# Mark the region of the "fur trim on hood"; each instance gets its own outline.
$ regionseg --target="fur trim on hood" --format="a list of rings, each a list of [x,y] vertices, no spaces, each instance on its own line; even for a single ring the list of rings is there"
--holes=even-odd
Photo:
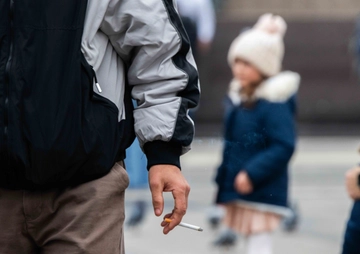
[[[240,95],[241,86],[240,82],[235,79],[231,81],[229,88],[228,95],[234,105],[240,105],[241,101],[248,100],[254,100],[263,99],[267,100],[271,102],[278,103],[284,102],[291,98],[292,96],[296,94],[300,85],[300,75],[297,73],[289,71],[285,71],[274,76],[269,78],[262,83],[256,90],[252,98],[245,98]]]

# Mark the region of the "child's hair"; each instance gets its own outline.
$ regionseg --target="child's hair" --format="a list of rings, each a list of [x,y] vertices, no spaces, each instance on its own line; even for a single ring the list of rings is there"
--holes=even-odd
[[[239,91],[241,95],[243,102],[243,106],[249,108],[253,106],[255,102],[253,96],[257,88],[261,83],[267,79],[264,75],[263,78],[259,81],[255,83],[250,84],[250,85],[246,91],[243,91],[242,89]]]
[[[230,47],[228,58],[229,65],[232,66],[236,58],[240,58],[249,62],[253,65],[266,77],[270,77],[275,75],[280,72],[284,53],[284,45],[283,38],[286,33],[287,25],[282,17],[271,14],[265,14],[260,17],[258,21],[254,26],[254,27],[243,32],[234,40]]]

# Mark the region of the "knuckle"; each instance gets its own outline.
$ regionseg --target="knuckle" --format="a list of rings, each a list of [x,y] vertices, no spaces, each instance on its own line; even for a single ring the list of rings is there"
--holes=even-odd
[[[190,186],[188,184],[184,184],[182,188],[184,191],[186,193],[190,191]]]
[[[186,209],[180,209],[179,212],[180,215],[183,216],[186,214]]]
[[[186,209],[187,211],[186,207],[182,207],[178,208],[175,208],[175,213],[176,213],[183,216],[184,215],[186,214]]]
[[[149,184],[151,188],[159,188],[160,187],[160,183],[159,182],[155,180],[151,180],[150,182],[149,180]]]
[[[180,184],[178,187],[177,191],[179,194],[182,193],[186,193],[190,190],[190,186],[188,184],[182,183],[184,184]]]
[[[184,189],[187,189],[185,188],[189,187],[189,185],[185,180],[180,186]]]
[[[159,205],[161,203],[160,199],[156,198],[153,199],[153,204],[155,205]]]
[[[159,190],[160,188],[160,183],[155,181],[149,183],[151,191],[152,190]]]
[[[153,196],[152,201],[153,204],[156,205],[161,205],[162,204],[162,200],[161,196]]]

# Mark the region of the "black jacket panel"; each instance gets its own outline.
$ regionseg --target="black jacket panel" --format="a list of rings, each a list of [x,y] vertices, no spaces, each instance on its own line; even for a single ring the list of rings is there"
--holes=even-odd
[[[0,131],[8,142],[1,142],[4,151],[0,157],[0,163],[5,166],[0,169],[0,186],[12,188],[38,189],[79,183],[97,178],[108,173],[115,161],[120,159],[125,148],[120,149],[123,124],[118,123],[118,108],[107,99],[93,92],[94,72],[81,53],[81,41],[87,4],[87,0],[17,0],[13,6],[13,18],[9,19],[11,49],[1,46],[0,65],[0,77],[8,75],[9,80],[1,79],[0,88],[0,118],[5,122],[2,129],[7,128],[7,133]],[[3,60],[9,65],[9,53],[11,58],[9,71],[3,74]],[[7,43],[7,33],[3,42]],[[8,106],[4,106],[4,101],[8,101]],[[2,21],[1,26],[7,23]]]

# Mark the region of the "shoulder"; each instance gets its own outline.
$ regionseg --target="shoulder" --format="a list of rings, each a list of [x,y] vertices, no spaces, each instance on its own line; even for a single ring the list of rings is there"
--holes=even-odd
[[[260,117],[263,125],[268,127],[270,126],[277,125],[280,123],[294,124],[295,119],[293,111],[289,101],[285,102],[271,102],[263,99],[258,101],[258,105],[259,109],[258,112],[258,117]]]
[[[297,94],[300,84],[300,76],[298,73],[286,71],[279,74],[268,79],[260,85],[257,89],[255,93],[255,97],[260,100],[265,100],[269,102],[269,103],[273,103],[278,104],[276,103],[284,104]]]

